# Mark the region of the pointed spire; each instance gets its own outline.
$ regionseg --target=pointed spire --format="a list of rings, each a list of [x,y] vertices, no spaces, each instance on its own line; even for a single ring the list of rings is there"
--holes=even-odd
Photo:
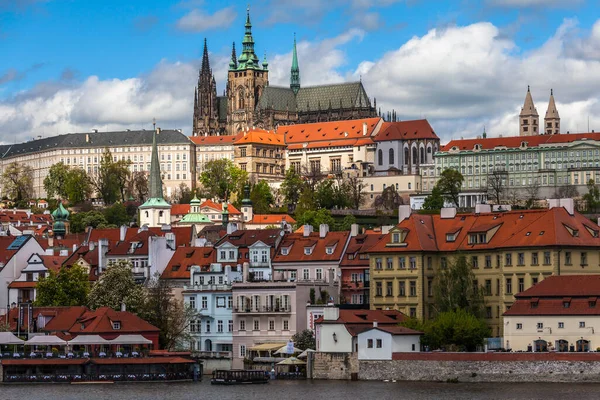
[[[207,40],[205,37],[204,41],[204,45],[201,70],[201,75],[210,74],[211,72],[208,53],[207,46]]]
[[[523,108],[522,109],[520,115],[522,116],[529,115],[538,116],[538,114],[533,101],[529,86],[528,84],[528,88]]]
[[[233,42],[232,45],[232,50],[231,57],[229,65],[229,69],[233,71],[237,69],[238,64],[237,63],[237,58],[235,46],[235,42]]]
[[[266,50],[264,53],[264,57],[262,65],[264,70],[267,70],[268,68],[268,63],[266,54]]]
[[[252,35],[252,25],[250,20],[249,7],[248,5],[247,12],[247,16],[245,26],[245,34],[243,40],[242,39],[243,50],[238,60],[238,70],[253,69],[260,69],[260,64],[259,60],[254,51],[254,41]]]
[[[485,139],[487,136],[486,130],[484,125],[482,137]]]
[[[300,88],[300,74],[298,62],[296,40],[296,36],[294,32],[293,55],[292,64],[291,68],[290,87],[294,92],[296,95]]]
[[[197,102],[198,98],[197,91],[197,87],[195,87],[195,91],[194,104],[194,110],[198,109],[197,108]]]
[[[150,174],[150,189],[149,198],[154,198],[163,199],[163,192],[162,183],[158,153],[156,136],[160,128],[158,128],[153,130],[152,145],[151,161]]]
[[[559,118],[559,115],[556,106],[553,94],[553,89],[551,89],[551,91],[548,108],[546,112],[545,117],[546,119],[553,118]]]

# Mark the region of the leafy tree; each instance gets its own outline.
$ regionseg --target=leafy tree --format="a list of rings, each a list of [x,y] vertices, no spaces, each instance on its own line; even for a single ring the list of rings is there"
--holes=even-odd
[[[305,329],[305,330],[298,332],[292,336],[292,341],[294,342],[294,346],[299,349],[304,350],[310,349],[315,350],[316,348],[316,340],[313,333],[310,329]]]
[[[436,184],[432,190],[431,194],[427,196],[424,202],[423,207],[424,210],[433,211],[437,211],[441,210],[444,206],[444,199],[439,189]]]
[[[530,209],[531,208],[535,205],[535,201],[539,198],[539,194],[540,186],[539,182],[537,178],[534,178],[532,184],[526,186],[525,190],[526,196],[526,200],[525,204],[526,208]]]
[[[32,168],[28,165],[12,162],[6,166],[0,178],[0,182],[4,189],[4,192],[13,200],[18,201],[29,200],[33,193],[33,175]]]
[[[348,205],[357,211],[365,203],[367,194],[364,190],[367,186],[360,178],[356,177],[350,177],[343,181],[342,187],[342,191],[345,197],[348,201]]]
[[[488,185],[487,190],[488,195],[497,205],[502,204],[502,200],[505,195],[506,189],[506,180],[507,174],[500,171],[494,171],[488,175],[487,180]]]
[[[149,192],[148,183],[148,177],[146,172],[142,171],[132,172],[131,178],[128,183],[128,194],[136,200],[140,202],[144,202],[147,197]]]
[[[64,164],[62,161],[51,166],[48,172],[48,174],[45,178],[43,184],[48,197],[53,198],[57,196],[63,199],[67,199],[67,194],[65,188],[69,171],[69,167]]]
[[[73,233],[79,233],[84,232],[86,227],[101,228],[106,227],[108,223],[103,213],[99,211],[93,210],[92,211],[75,213],[70,216],[70,231]]]
[[[116,225],[114,226],[128,225],[131,218],[127,211],[126,207],[121,203],[116,203],[111,206],[104,209],[103,212],[105,218],[108,225]]]
[[[159,338],[160,347],[164,349],[171,350],[182,347],[183,343],[189,342],[191,336],[188,329],[192,321],[200,318],[199,313],[195,309],[185,306],[182,300],[176,299],[172,294],[170,285],[167,281],[160,279],[160,275],[156,274],[149,283],[146,303],[142,315],[148,322],[160,329]]]
[[[50,270],[49,275],[39,280],[36,287],[36,297],[35,306],[79,306],[87,304],[87,297],[90,290],[90,286],[88,273],[79,265],[73,265],[75,266],[61,267],[58,273]]]
[[[600,191],[596,185],[594,180],[590,179],[587,184],[588,193],[584,194],[583,198],[587,204],[588,210],[595,212],[600,205]]]
[[[449,262],[447,267],[439,271],[434,281],[434,294],[435,308],[438,313],[442,313],[450,311],[464,310],[478,317],[484,317],[484,299],[482,287],[477,287],[472,283],[477,280],[471,266],[464,255],[459,255]]]
[[[269,212],[274,201],[274,197],[272,193],[271,189],[269,185],[265,180],[261,180],[256,184],[252,187],[250,194],[250,199],[252,200],[253,208],[254,212],[258,214],[265,214]]]
[[[294,208],[298,202],[303,188],[303,182],[301,176],[296,172],[294,168],[290,168],[286,173],[284,180],[281,186],[281,190],[286,204]]]
[[[333,179],[326,179],[316,184],[315,197],[316,203],[319,207],[327,209],[332,209],[338,205],[338,196],[336,187]]]
[[[180,204],[188,204],[191,202],[193,195],[191,190],[186,184],[182,182],[179,186],[178,195],[179,195],[178,202]]]
[[[301,215],[307,211],[312,211],[317,209],[317,205],[314,192],[307,186],[304,186],[303,188],[295,210],[296,217]]]
[[[119,311],[123,302],[126,306],[127,310],[133,313],[139,313],[143,312],[146,299],[146,293],[143,286],[136,284],[132,275],[132,264],[128,261],[121,260],[107,268],[100,276],[99,280],[95,283],[90,292],[88,298],[88,304],[92,309],[96,309],[100,307],[109,307]]]
[[[130,162],[125,160],[114,161],[110,151],[106,149],[101,158],[100,162],[100,166],[92,181],[94,187],[106,206],[115,203],[119,198],[125,202],[125,194],[130,174],[128,166]]]
[[[386,210],[396,210],[399,206],[403,204],[402,199],[400,195],[396,190],[395,186],[393,185],[387,187],[383,190],[381,195],[378,195],[375,199],[374,205],[378,208],[382,208]]]
[[[441,174],[439,179],[436,185],[446,200],[452,203],[455,207],[459,208],[459,196],[464,178],[460,172],[454,169],[445,169]]]
[[[316,210],[308,210],[304,212],[296,218],[297,224],[298,226],[307,225],[312,225],[317,232],[321,224],[328,224],[332,228],[334,227],[335,221],[331,214],[332,213],[328,210],[320,208]]]
[[[212,160],[205,164],[204,169],[199,178],[200,182],[209,193],[211,197],[217,197],[225,202],[235,193],[241,193],[243,184],[247,181],[248,177],[247,172],[234,165],[232,161],[228,159]]]
[[[66,198],[73,204],[79,204],[90,198],[93,191],[92,184],[86,172],[80,168],[73,168],[68,171],[64,187]]]
[[[348,231],[350,230],[352,225],[357,223],[357,221],[354,215],[350,214],[345,216],[343,220],[336,226],[336,230],[341,231]]]

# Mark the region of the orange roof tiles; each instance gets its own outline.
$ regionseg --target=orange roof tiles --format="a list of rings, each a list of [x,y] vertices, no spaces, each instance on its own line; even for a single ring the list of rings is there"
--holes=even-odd
[[[314,232],[305,237],[303,233],[292,233],[285,235],[281,242],[276,255],[273,261],[278,263],[316,261],[331,261],[340,260],[344,251],[350,232],[348,231],[339,231],[335,232],[328,232],[324,238],[320,238],[320,232]],[[305,254],[305,248],[312,247],[311,254]],[[327,254],[327,247],[334,247],[332,254]],[[282,248],[287,248],[288,254],[282,254]]]
[[[74,335],[85,333],[88,334],[95,334],[116,333],[121,334],[159,331],[160,330],[132,313],[125,311],[116,311],[107,307],[102,307],[94,311],[90,311],[85,307],[69,307],[72,309],[63,312],[49,321],[44,330],[50,332],[68,332]],[[120,321],[120,329],[114,330],[112,322]]]
[[[308,143],[310,147],[339,146],[352,146],[356,144],[359,139],[363,142],[371,137],[379,126],[382,120],[379,118],[369,118],[365,119],[337,121],[283,126],[278,128],[278,133],[285,134],[285,140],[288,145],[288,149],[299,149],[304,143]],[[363,123],[366,123],[366,132],[363,131]]]
[[[8,287],[11,288],[35,288],[37,285],[37,281],[14,281],[10,283]]]
[[[216,261],[216,253],[213,247],[181,247],[176,249],[167,266],[161,275],[161,279],[190,279],[190,267],[193,265],[198,265],[201,269],[208,268],[210,264]]]
[[[254,214],[252,220],[246,223],[253,224],[270,224],[277,225],[281,223],[281,221],[285,220],[285,222],[292,224],[296,224],[296,220],[287,214]]]
[[[406,319],[406,315],[399,311],[395,310],[357,310],[339,309],[339,318],[335,321],[325,321],[323,317],[317,319],[316,323],[341,323],[355,325],[368,325],[372,326],[374,321],[378,321],[378,325],[392,325],[397,326],[398,324]]]
[[[548,144],[565,144],[580,140],[587,140],[600,141],[600,133],[595,133],[566,134],[546,135],[541,135],[524,137],[518,136],[495,138],[488,138],[453,140],[441,147],[441,151],[450,151],[454,146],[461,150],[473,150],[476,144],[481,145],[481,148],[487,150],[499,147],[516,148],[520,147],[522,142],[527,142],[527,147],[533,147]]]
[[[371,233],[369,234],[361,234],[354,237],[351,237],[344,255],[340,263],[340,268],[347,268],[356,267],[369,268],[369,260],[367,256],[365,260],[359,257],[364,254],[366,255],[369,249],[385,236],[380,233],[375,234]]]
[[[250,144],[275,145],[273,146],[285,146],[284,135],[277,132],[260,129],[254,129],[247,132],[244,132],[238,136],[234,143],[235,145]]]
[[[426,119],[421,119],[419,120],[415,120],[395,122],[383,122],[381,129],[374,138],[375,141],[391,141],[413,139],[440,139],[438,137],[429,123]]]
[[[211,208],[217,211],[222,212],[223,207],[222,203],[215,203],[215,202],[211,200],[207,200],[202,203],[201,203],[200,207],[201,209],[206,207]],[[230,215],[233,214],[241,214],[241,213],[236,207],[229,203],[228,206],[228,212]]]
[[[185,215],[189,213],[190,211],[190,204],[173,204],[171,207],[171,215],[174,216],[181,215]]]

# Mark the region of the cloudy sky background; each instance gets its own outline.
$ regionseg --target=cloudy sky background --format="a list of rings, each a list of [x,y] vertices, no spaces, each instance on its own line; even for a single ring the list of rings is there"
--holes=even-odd
[[[288,85],[293,35],[297,33],[302,85],[362,80],[369,94],[383,111],[395,109],[401,119],[428,118],[443,142],[480,135],[485,126],[488,136],[517,135],[517,116],[529,84],[540,116],[544,117],[550,91],[553,87],[564,131],[582,132],[593,129],[600,131],[600,23],[597,0],[328,0],[255,0],[250,4],[257,55],[269,58],[271,85]],[[180,128],[190,135],[194,91],[204,37],[208,39],[211,61],[220,93],[224,88],[232,40],[240,50],[247,2],[206,0],[162,1],[0,0],[0,143],[12,143],[36,137],[83,131],[150,128],[154,117],[162,128]]]

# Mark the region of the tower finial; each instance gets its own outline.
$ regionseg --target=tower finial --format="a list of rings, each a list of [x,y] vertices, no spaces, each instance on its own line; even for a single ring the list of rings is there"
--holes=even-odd
[[[528,88],[527,91],[530,92],[530,87],[528,84]]]
[[[297,53],[296,39],[296,35],[294,32],[293,55],[291,70],[290,83],[290,87],[296,95],[300,88],[300,73],[299,69]]]
[[[553,89],[551,87],[551,95],[553,95]]]

